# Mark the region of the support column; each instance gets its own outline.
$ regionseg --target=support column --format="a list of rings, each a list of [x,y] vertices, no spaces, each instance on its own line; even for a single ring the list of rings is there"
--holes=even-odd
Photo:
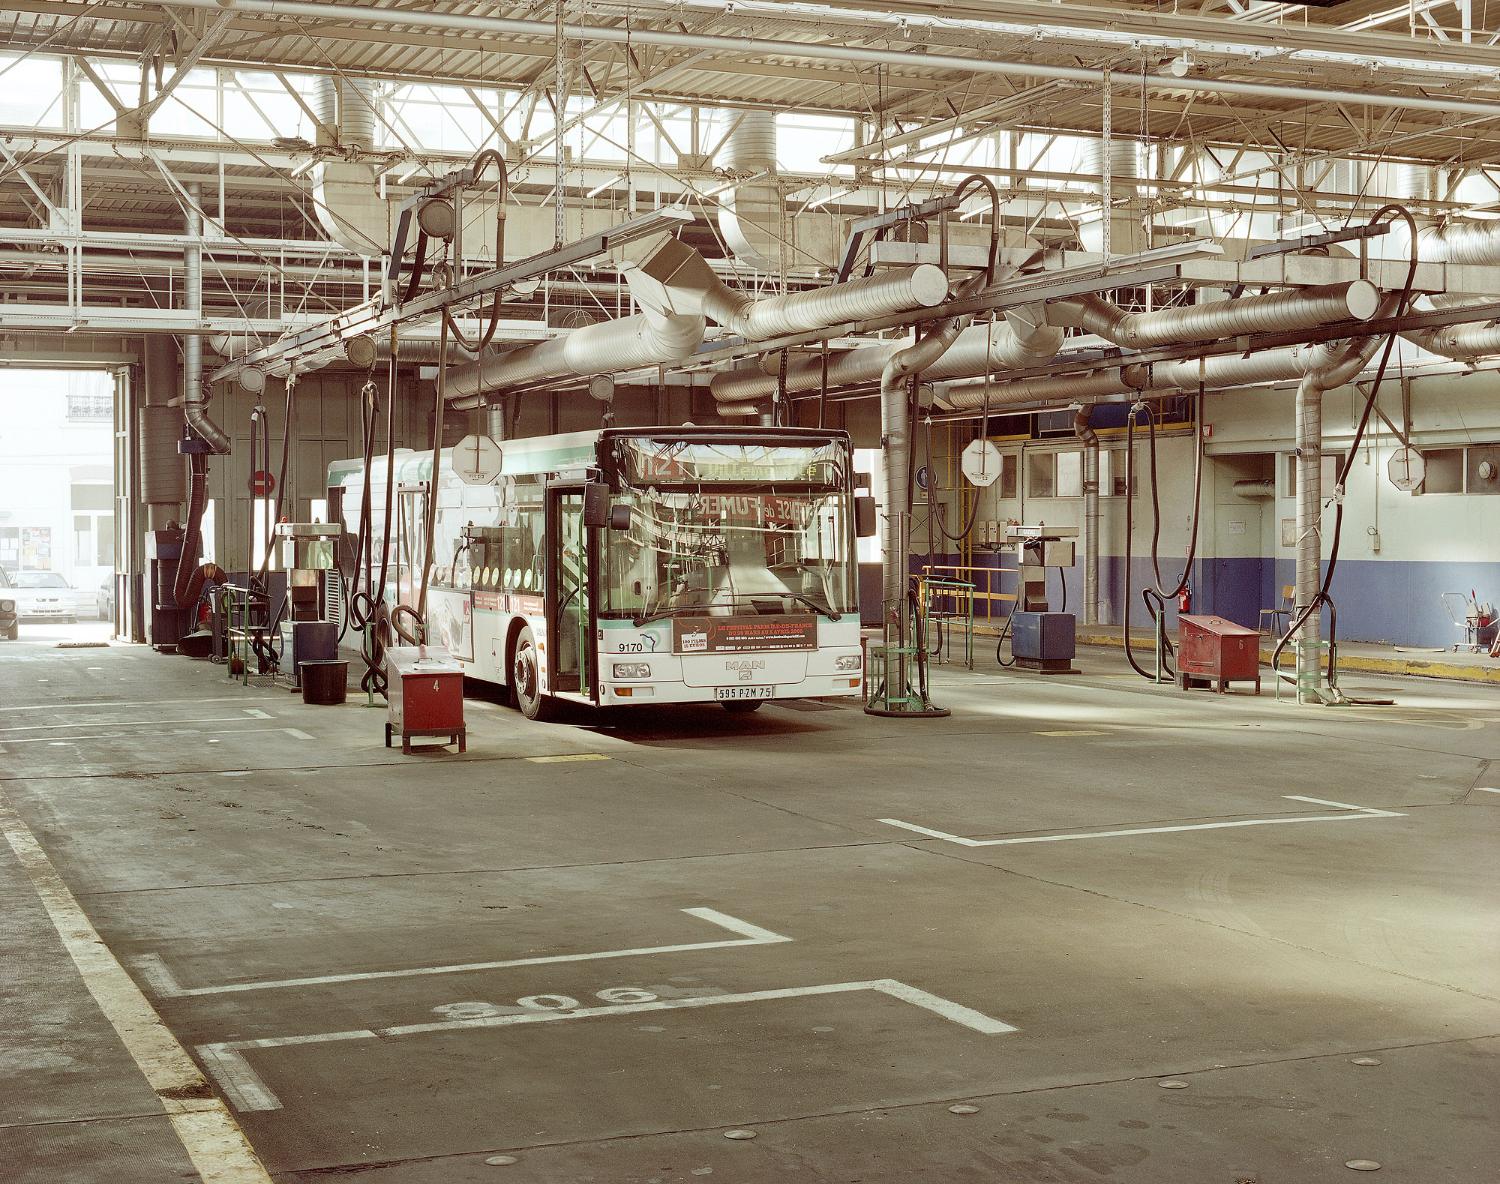
[[[1075,414],[1075,432],[1083,442],[1084,574],[1083,618],[1086,625],[1097,625],[1099,598],[1098,586],[1099,536],[1100,515],[1099,504],[1099,443],[1097,434],[1090,425],[1088,407],[1079,407]]]
[[[1296,516],[1297,541],[1296,556],[1296,607],[1298,614],[1315,600],[1321,586],[1322,418],[1323,390],[1316,377],[1309,375],[1299,383],[1296,398],[1297,491]],[[1321,679],[1321,611],[1313,611],[1296,635],[1298,702],[1322,702],[1317,690]]]

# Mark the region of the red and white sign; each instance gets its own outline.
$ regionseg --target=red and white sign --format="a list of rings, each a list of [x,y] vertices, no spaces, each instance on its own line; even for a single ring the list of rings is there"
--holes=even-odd
[[[249,489],[253,496],[262,497],[270,496],[274,491],[276,484],[275,477],[266,470],[257,470],[252,473],[248,483]]]

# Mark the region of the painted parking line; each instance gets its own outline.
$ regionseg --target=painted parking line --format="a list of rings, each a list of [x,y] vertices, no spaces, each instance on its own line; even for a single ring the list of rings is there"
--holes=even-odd
[[[741,935],[737,938],[703,942],[502,960],[270,980],[262,980],[187,988],[180,986],[161,957],[155,954],[142,955],[132,960],[132,964],[158,997],[196,996],[316,986],[387,979],[409,978],[565,963],[782,943],[794,940],[714,909],[698,907],[680,911]]]
[[[93,735],[60,737],[52,736],[28,737],[16,739],[0,738],[0,753],[15,745],[44,743],[56,746],[69,746],[88,741],[105,740],[129,740],[144,737],[152,733],[141,733],[112,731]],[[266,728],[243,728],[207,730],[196,728],[175,728],[165,731],[158,728],[162,735],[177,736],[206,735],[243,735],[272,732],[285,734],[300,740],[313,740],[313,736],[299,729],[278,727]],[[231,720],[201,722],[237,722]]]
[[[0,791],[0,833],[17,857],[87,988],[159,1100],[177,1136],[205,1184],[272,1184],[269,1176],[224,1103],[209,1094],[208,1082],[104,943],[29,828]]]
[[[385,1039],[479,1028],[494,1028],[559,1022],[571,1020],[861,992],[875,992],[902,1001],[983,1035],[994,1035],[1018,1031],[1013,1026],[968,1007],[897,980],[881,979],[666,1000],[480,1017],[388,1027],[225,1042],[200,1045],[195,1051],[231,1103],[240,1111],[264,1111],[281,1109],[280,1101],[248,1063],[245,1052],[325,1043]]]
[[[220,717],[206,717],[172,720],[146,720],[113,722],[102,720],[92,720],[83,722],[25,725],[0,728],[0,734],[89,727],[108,726],[115,728],[130,727],[159,728],[178,725],[206,723],[239,722],[246,718],[259,719],[271,719],[270,714],[259,709],[247,708],[242,716]]]
[[[1290,816],[1176,825],[1130,828],[1091,832],[1082,832],[989,839],[973,839],[891,818],[878,819],[882,823],[959,845],[972,848],[1057,842],[1077,840],[1292,824],[1353,821],[1362,819],[1404,817],[1403,813],[1296,795],[1283,795],[1289,800],[1336,808],[1344,813],[1306,816]]]
[[[1100,736],[1106,736],[1112,734],[1106,731],[1083,729],[1073,729],[1071,730],[1052,730],[1036,731],[1036,735],[1059,738],[1066,738]]]
[[[98,700],[57,703],[43,703],[0,707],[0,712],[62,710],[76,708],[99,710],[126,707],[156,707],[186,703],[198,704],[209,703],[244,702],[246,695],[226,697],[111,702]],[[44,682],[48,680],[38,679]]]
[[[610,760],[607,755],[595,753],[580,753],[578,754],[561,754],[526,757],[524,759],[532,763],[540,763],[544,764],[601,761]]]

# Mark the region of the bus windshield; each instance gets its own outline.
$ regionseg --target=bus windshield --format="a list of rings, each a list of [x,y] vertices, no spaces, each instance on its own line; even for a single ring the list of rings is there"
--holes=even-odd
[[[615,502],[632,508],[630,530],[606,532],[604,615],[644,621],[688,610],[726,615],[766,613],[814,613],[834,617],[856,610],[850,550],[849,497],[844,489],[824,492],[783,492],[770,486],[751,492],[662,486],[629,491]]]

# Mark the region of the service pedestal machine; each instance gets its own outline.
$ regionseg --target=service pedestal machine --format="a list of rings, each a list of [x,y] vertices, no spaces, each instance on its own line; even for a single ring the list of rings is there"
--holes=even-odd
[[[287,607],[280,626],[282,671],[295,689],[301,686],[302,662],[334,662],[338,657],[338,625],[328,618],[329,580],[336,578],[334,568],[335,546],[343,529],[337,524],[280,522],[275,528],[287,577]]]
[[[1072,663],[1076,653],[1075,618],[1071,613],[1050,611],[1046,588],[1047,568],[1060,568],[1059,579],[1064,570],[1074,565],[1077,527],[1016,526],[1008,527],[1007,534],[1018,555],[1019,581],[1016,604],[1011,623],[1012,652],[1017,667],[1041,673],[1065,673],[1074,671]]]

